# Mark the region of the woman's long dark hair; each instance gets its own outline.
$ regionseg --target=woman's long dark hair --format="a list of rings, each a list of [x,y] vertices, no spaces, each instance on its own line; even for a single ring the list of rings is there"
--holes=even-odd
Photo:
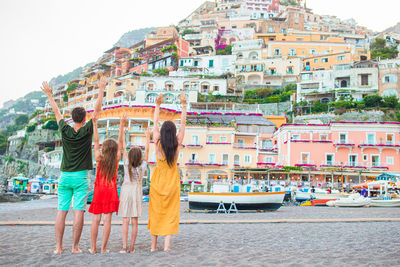
[[[169,166],[172,166],[175,160],[176,154],[178,147],[178,142],[176,134],[176,128],[175,124],[171,121],[165,121],[162,125],[160,132],[160,140],[161,146]]]

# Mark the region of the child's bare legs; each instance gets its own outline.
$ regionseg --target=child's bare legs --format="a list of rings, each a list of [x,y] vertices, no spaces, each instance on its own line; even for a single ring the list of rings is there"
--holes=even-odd
[[[82,252],[79,248],[79,243],[83,227],[84,219],[84,210],[74,210],[73,213],[74,213],[73,228],[73,242],[72,253],[77,254]]]
[[[156,251],[158,250],[157,245],[157,237],[159,237],[155,235],[151,235],[151,252]]]
[[[102,244],[101,253],[107,253],[109,252],[106,248],[111,230],[111,225],[112,213],[106,213],[108,214],[104,214],[103,221],[104,226],[103,229],[103,233]]]
[[[90,250],[89,251],[90,253],[95,254],[97,249],[97,245],[96,245],[98,233],[98,230],[101,219],[101,214],[93,214],[92,220],[91,231],[91,241],[92,245]]]
[[[168,251],[172,248],[170,248],[171,238],[173,236],[169,235],[166,235],[164,241],[164,251]]]
[[[132,217],[131,220],[132,226],[131,239],[130,248],[130,252],[133,253],[134,251],[134,245],[136,240],[138,229],[138,217]]]
[[[127,244],[129,228],[129,224],[130,218],[128,217],[123,217],[122,235],[123,247],[121,251],[119,252],[124,253],[128,252],[127,251]]]
[[[55,225],[55,229],[56,245],[56,249],[54,252],[54,254],[61,254],[63,249],[62,242],[63,244],[63,238],[65,227],[65,221],[68,211],[65,211],[59,210],[57,214]]]

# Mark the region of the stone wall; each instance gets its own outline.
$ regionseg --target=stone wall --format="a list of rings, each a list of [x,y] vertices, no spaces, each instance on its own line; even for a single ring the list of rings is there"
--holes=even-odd
[[[294,123],[310,123],[312,120],[314,124],[316,119],[322,122],[320,123],[328,123],[331,121],[384,121],[384,112],[380,111],[365,111],[363,112],[348,112],[340,115],[336,115],[333,113],[328,113],[316,114],[297,116],[294,119]]]

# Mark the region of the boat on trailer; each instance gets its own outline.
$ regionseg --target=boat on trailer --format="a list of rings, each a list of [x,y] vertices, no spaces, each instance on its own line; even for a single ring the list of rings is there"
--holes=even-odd
[[[286,191],[278,192],[260,192],[260,190],[248,185],[244,186],[237,185],[221,184],[213,185],[211,192],[189,192],[188,195],[189,209],[194,210],[217,210],[222,201],[227,211],[233,203],[239,211],[244,210],[275,211],[281,207],[285,196]],[[234,188],[233,192],[229,189]]]

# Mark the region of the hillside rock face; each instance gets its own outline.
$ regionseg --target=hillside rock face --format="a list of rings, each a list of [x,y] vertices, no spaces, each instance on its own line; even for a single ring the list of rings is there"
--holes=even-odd
[[[144,28],[130,31],[122,35],[120,39],[114,44],[114,46],[118,46],[127,47],[127,48],[135,44],[144,40],[146,35],[152,31],[156,30],[158,28],[152,27],[148,27],[150,28]]]
[[[390,32],[400,34],[400,22],[395,25],[383,31],[384,32]]]

